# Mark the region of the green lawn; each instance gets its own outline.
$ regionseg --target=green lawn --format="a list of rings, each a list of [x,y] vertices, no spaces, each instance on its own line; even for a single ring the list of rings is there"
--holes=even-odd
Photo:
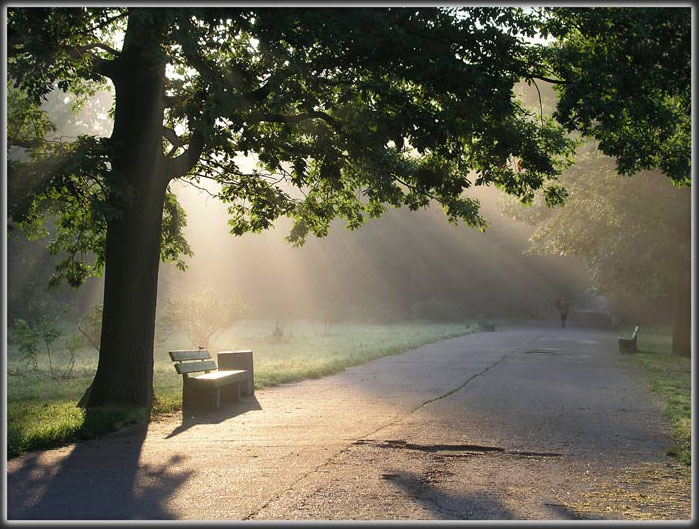
[[[325,335],[323,326],[299,321],[286,328],[283,340],[272,339],[273,321],[241,321],[214,338],[211,350],[214,357],[216,351],[228,349],[252,349],[254,353],[255,387],[260,388],[302,379],[319,377],[340,371],[346,367],[363,363],[379,357],[399,353],[420,345],[476,331],[476,324],[450,323],[401,323],[385,325],[347,324],[333,325]],[[75,368],[71,378],[51,378],[45,355],[40,357],[39,372],[18,361],[16,347],[10,346],[8,352],[7,423],[9,458],[28,450],[54,447],[80,439],[92,438],[116,429],[123,424],[144,419],[144,410],[108,409],[87,415],[75,405],[93,377],[98,355],[94,349],[80,349],[76,355]],[[166,342],[155,345],[154,386],[156,398],[153,414],[174,411],[181,408],[181,376],[177,375],[167,354],[168,350],[193,348],[184,335],[170,337]],[[61,368],[67,361],[58,342],[53,363]]]
[[[663,398],[666,404],[666,413],[672,428],[673,436],[678,443],[668,452],[687,465],[691,465],[691,360],[687,357],[679,357],[671,354],[672,330],[668,325],[647,328],[641,328],[638,337],[638,352],[632,356],[634,360],[642,368],[648,379],[652,390]]]

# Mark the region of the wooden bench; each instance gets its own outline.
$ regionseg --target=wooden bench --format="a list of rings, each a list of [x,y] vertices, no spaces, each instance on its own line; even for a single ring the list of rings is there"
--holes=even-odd
[[[636,352],[637,348],[637,337],[640,327],[636,326],[631,337],[618,337],[619,352],[625,354],[630,354]]]
[[[229,370],[218,370],[216,364],[211,358],[209,350],[177,350],[169,352],[170,358],[174,362],[177,373],[183,375],[183,409],[200,408],[219,408],[222,402],[231,402],[239,399],[241,392],[241,383],[247,385],[249,372],[245,369]]]

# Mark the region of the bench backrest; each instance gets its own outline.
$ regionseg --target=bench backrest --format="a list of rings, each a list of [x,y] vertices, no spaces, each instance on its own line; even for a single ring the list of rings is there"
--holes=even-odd
[[[211,358],[209,351],[203,350],[178,350],[169,352],[172,361],[176,362],[175,367],[178,374],[185,375],[189,373],[205,371],[207,372],[217,370],[216,364]]]

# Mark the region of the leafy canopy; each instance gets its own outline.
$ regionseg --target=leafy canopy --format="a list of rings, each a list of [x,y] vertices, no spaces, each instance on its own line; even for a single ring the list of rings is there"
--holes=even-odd
[[[616,158],[618,173],[626,175],[657,168],[679,185],[690,185],[691,135],[691,8],[628,8],[565,8],[542,9],[542,34],[556,38],[556,43],[541,51],[554,75],[561,81],[556,86],[560,98],[554,117],[570,131],[577,130],[599,141],[600,151]]]
[[[8,10],[8,74],[16,91],[36,108],[56,87],[82,98],[111,81],[130,75],[121,68],[120,31],[152,51],[142,59],[151,64],[164,64],[167,77],[161,104],[165,106],[162,136],[162,171],[166,177],[200,185],[202,178],[216,182],[216,195],[229,206],[231,232],[238,235],[267,229],[282,214],[295,219],[287,240],[301,245],[308,234],[324,236],[333,217],[344,218],[349,228],[357,228],[367,216],[378,217],[388,206],[426,207],[433,199],[441,204],[448,220],[484,229],[477,202],[464,192],[473,185],[495,185],[527,202],[542,188],[548,203],[561,203],[565,193],[555,182],[573,146],[560,125],[526,111],[513,96],[513,84],[539,73],[532,47],[523,37],[533,37],[537,19],[519,9],[483,8],[238,9],[234,8],[13,8]],[[37,234],[47,212],[56,219],[57,233],[52,246],[67,255],[56,275],[76,285],[103,268],[105,227],[122,213],[119,205],[134,193],[112,170],[110,139],[87,135],[53,146],[40,141],[31,150],[31,167],[42,166],[29,208],[16,213],[17,220]],[[167,192],[161,259],[178,261],[190,251],[180,232],[186,218],[172,193]],[[244,171],[238,163],[240,154],[255,154],[260,162],[253,171]],[[23,175],[38,170],[22,166]],[[40,128],[33,137],[42,140]],[[86,255],[96,256],[88,265]]]

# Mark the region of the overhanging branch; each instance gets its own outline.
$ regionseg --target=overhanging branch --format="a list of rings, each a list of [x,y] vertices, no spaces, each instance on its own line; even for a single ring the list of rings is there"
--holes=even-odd
[[[336,119],[324,112],[320,111],[312,111],[310,112],[293,115],[288,115],[269,113],[254,113],[252,115],[254,122],[274,122],[288,124],[295,124],[312,119],[321,119],[330,125],[339,132],[341,132],[341,123]]]
[[[78,54],[82,55],[94,49],[100,49],[107,52],[113,56],[116,57],[120,56],[120,52],[108,45],[98,42],[90,43],[90,44],[74,46],[72,47]]]
[[[546,77],[541,75],[527,74],[525,78],[537,79],[551,84],[563,85],[570,84],[568,81]]]
[[[206,144],[204,134],[200,125],[193,132],[188,146],[182,154],[174,158],[164,158],[162,175],[167,181],[184,176],[192,170],[199,160]]]
[[[175,147],[182,147],[187,144],[183,139],[178,136],[174,130],[168,127],[163,127],[163,137],[171,144]]]

